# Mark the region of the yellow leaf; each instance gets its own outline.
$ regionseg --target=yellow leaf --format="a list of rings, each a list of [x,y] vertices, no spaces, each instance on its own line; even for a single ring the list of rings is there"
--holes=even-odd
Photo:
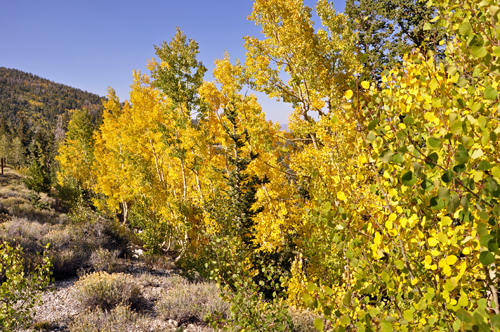
[[[351,90],[347,90],[345,93],[345,98],[349,100],[353,95],[353,91]]]
[[[447,244],[449,241],[449,239],[446,234],[445,234],[441,232],[437,235],[439,241],[444,244]]]
[[[365,89],[369,89],[370,85],[369,82],[365,81],[363,81],[362,83],[361,81],[361,86]]]
[[[464,307],[466,307],[468,304],[468,298],[466,294],[461,290],[461,295],[458,301],[458,304]]]
[[[443,274],[447,275],[445,276],[450,276],[451,274],[451,269],[449,265],[445,265],[443,268]]]
[[[346,200],[347,198],[344,192],[340,191],[338,192],[337,193],[337,198],[342,201]]]
[[[451,225],[452,221],[453,220],[449,217],[444,217],[441,219],[441,223],[443,226],[447,226]]]
[[[449,265],[454,265],[457,261],[457,257],[454,255],[449,255],[446,259],[446,263]]]
[[[434,77],[429,84],[429,88],[430,87],[432,91],[436,90],[436,89],[439,85],[436,79]]]
[[[434,114],[435,113],[430,112],[426,112],[424,116],[424,118],[430,122],[432,122],[436,120],[437,120],[437,119]]]
[[[435,238],[432,237],[428,239],[428,242],[430,246],[436,246],[438,242]]]
[[[393,223],[389,220],[388,219],[385,223],[385,227],[390,230],[393,228]]]

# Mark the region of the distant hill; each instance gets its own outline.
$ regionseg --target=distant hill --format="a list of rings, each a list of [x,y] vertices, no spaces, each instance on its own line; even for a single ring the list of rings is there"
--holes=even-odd
[[[15,69],[0,67],[0,115],[4,115],[13,126],[23,118],[33,127],[41,127],[45,129],[54,129],[56,125],[59,116],[62,115],[67,119],[67,110],[78,108],[88,108],[98,119],[102,111],[102,98],[98,95],[65,85],[53,82],[47,79]]]

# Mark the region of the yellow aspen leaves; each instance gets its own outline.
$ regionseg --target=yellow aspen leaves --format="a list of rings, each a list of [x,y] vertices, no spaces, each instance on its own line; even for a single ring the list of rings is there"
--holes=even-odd
[[[428,239],[427,242],[428,242],[430,246],[436,246],[438,243],[438,241],[436,240],[437,239],[432,237]]]
[[[343,201],[347,199],[347,198],[346,194],[342,191],[338,191],[340,192],[337,192],[337,199],[340,199],[338,200]]]
[[[301,0],[255,0],[250,19],[262,28],[262,38],[245,37],[246,59],[232,63],[227,54],[215,63],[214,82],[202,82],[196,92],[202,106],[200,120],[195,122],[187,111],[189,102],[161,92],[152,80],[135,72],[130,101],[122,105],[111,91],[100,130],[93,135],[95,173],[85,174],[70,161],[91,162],[76,153],[81,142],[68,138],[61,149],[62,176],[74,176],[102,195],[110,210],[141,202],[153,209],[160,225],[168,225],[184,245],[192,246],[194,258],[207,239],[204,234],[221,230],[207,211],[207,202],[215,202],[229,189],[225,179],[232,170],[229,164],[232,141],[225,129],[230,122],[224,110],[237,100],[240,113],[233,120],[249,140],[240,149],[244,156],[258,155],[245,171],[249,178],[267,179],[257,187],[252,208],[257,211],[251,231],[253,251],[287,255],[291,263],[287,302],[298,307],[316,304],[332,329],[393,331],[460,330],[459,319],[483,317],[485,326],[493,328],[489,314],[500,309],[490,300],[491,311],[481,304],[499,284],[486,277],[498,274],[500,173],[498,141],[500,122],[498,115],[499,55],[491,46],[500,43],[485,8],[494,6],[493,0],[456,2],[433,0],[440,16],[430,27],[439,26],[454,38],[447,47],[446,61],[437,61],[432,52],[425,54],[416,49],[403,57],[403,64],[383,71],[380,82],[356,81],[361,70],[355,33],[349,30],[348,17],[335,12],[329,1],[319,0],[315,8],[322,25],[320,29],[312,24],[311,11]],[[240,94],[245,84],[293,106],[285,132],[278,124],[267,121],[256,96]],[[170,68],[153,60],[147,66],[154,72],[163,72]],[[314,301],[302,302],[302,294],[308,294]],[[329,287],[308,287],[315,284]]]
[[[454,255],[449,255],[446,259],[446,263],[449,265],[453,265],[457,262],[458,258]]]

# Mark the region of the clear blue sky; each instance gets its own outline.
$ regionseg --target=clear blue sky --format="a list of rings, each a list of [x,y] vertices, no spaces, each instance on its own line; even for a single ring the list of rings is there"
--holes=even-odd
[[[226,50],[232,59],[244,59],[243,36],[250,35],[259,36],[260,28],[245,18],[251,13],[253,0],[144,0],[140,1],[96,0],[77,1],[73,0],[0,0],[0,66],[22,70],[61,83],[104,96],[109,85],[113,87],[122,101],[128,98],[129,86],[132,82],[132,69],[138,69],[145,73],[149,73],[146,68],[147,59],[154,57],[154,46],[170,40],[178,25],[189,38],[194,38],[199,44],[201,52],[199,58],[208,69],[206,80],[212,80],[213,60],[222,58]],[[266,113],[267,118],[285,124],[291,108],[259,95],[259,99]],[[344,0],[333,0],[334,7],[342,13],[344,7]],[[305,4],[311,7],[315,5],[315,0],[304,0]]]

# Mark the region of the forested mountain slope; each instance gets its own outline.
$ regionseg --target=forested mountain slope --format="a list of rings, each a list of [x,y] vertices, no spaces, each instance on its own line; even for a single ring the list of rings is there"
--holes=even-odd
[[[0,67],[0,114],[4,115],[11,122],[18,122],[22,116],[27,120],[32,119],[32,124],[36,124],[47,129],[54,129],[57,123],[57,117],[65,113],[67,110],[85,107],[97,115],[102,110],[101,97],[99,95],[88,92],[62,84],[56,83],[41,77],[15,69]]]

